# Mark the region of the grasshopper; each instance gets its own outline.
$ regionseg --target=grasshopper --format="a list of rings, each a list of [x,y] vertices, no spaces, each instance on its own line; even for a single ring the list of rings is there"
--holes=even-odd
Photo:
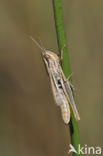
[[[80,120],[80,117],[76,107],[72,92],[70,83],[65,76],[62,69],[60,64],[60,60],[59,58],[54,52],[47,50],[42,46],[34,39],[31,37],[30,37],[33,42],[42,50],[42,56],[47,69],[47,71],[49,75],[50,80],[53,94],[55,102],[58,106],[60,106],[61,111],[63,120],[65,124],[68,124],[70,120],[70,108],[69,104],[70,104],[74,114],[76,121]]]

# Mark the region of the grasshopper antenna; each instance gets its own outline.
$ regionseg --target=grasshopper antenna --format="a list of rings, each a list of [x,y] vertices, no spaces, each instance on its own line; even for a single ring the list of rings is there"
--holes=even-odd
[[[46,51],[46,49],[42,46],[31,36],[28,37],[39,47],[42,51]]]

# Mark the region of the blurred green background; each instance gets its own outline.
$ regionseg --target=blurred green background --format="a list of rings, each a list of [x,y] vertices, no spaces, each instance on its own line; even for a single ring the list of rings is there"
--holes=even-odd
[[[39,36],[46,48],[55,52],[58,51],[55,28],[52,5],[52,0],[47,0],[43,1],[39,0],[1,0],[0,3],[0,156],[67,156],[68,154],[70,139],[68,126],[65,126],[61,118],[61,114],[59,108],[55,105],[52,94],[48,77],[45,71],[44,65],[41,56],[41,50],[28,39],[28,35],[32,35],[37,41]],[[102,148],[103,142],[103,88],[103,38],[103,0],[63,0],[63,7],[65,24],[70,58],[71,70],[74,73],[72,77],[75,88],[75,98],[81,118],[79,125],[81,141],[82,145],[86,144],[89,146],[101,146]]]

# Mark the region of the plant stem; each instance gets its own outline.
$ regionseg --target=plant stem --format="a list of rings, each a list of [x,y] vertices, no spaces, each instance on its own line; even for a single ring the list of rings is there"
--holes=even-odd
[[[61,0],[52,0],[53,4],[54,17],[55,21],[56,30],[57,36],[58,46],[60,54],[61,56],[61,50],[63,50],[63,56],[62,63],[61,61],[63,71],[66,77],[67,77],[71,74],[70,69],[69,59],[68,54],[67,45],[66,36],[64,24],[63,17],[62,5]],[[78,151],[78,144],[80,144],[80,142],[79,131],[77,122],[75,120],[74,115],[71,109],[71,120],[69,124],[70,129],[71,141],[75,149]],[[80,154],[74,153],[74,156],[79,156],[77,155],[81,156],[83,154]],[[65,48],[64,46],[65,44]]]

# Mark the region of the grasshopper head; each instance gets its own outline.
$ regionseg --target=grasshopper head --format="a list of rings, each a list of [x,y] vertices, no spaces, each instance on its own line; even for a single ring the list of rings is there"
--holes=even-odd
[[[42,52],[43,57],[47,60],[49,61],[50,60],[59,62],[59,57],[54,53],[50,51],[46,50]]]

